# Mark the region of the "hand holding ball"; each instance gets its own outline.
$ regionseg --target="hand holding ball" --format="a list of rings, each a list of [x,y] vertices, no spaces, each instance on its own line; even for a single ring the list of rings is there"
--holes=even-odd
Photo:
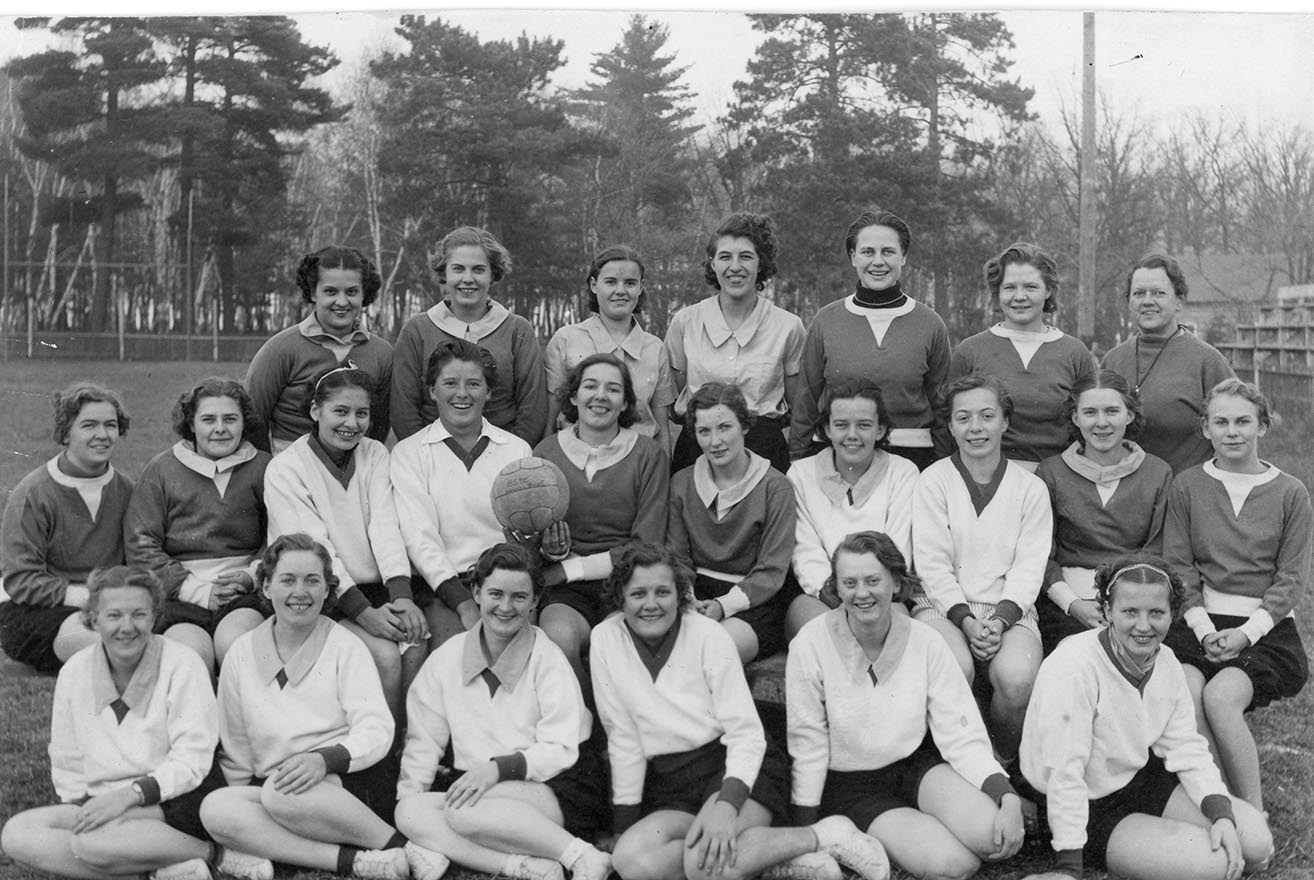
[[[541,458],[530,457],[508,464],[495,478],[490,494],[492,509],[499,523],[506,529],[524,535],[538,533],[564,518],[568,510],[570,498],[569,486],[563,473],[554,463]]]

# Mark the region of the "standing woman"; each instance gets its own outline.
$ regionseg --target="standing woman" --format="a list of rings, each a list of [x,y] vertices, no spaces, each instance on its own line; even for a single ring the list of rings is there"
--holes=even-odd
[[[900,281],[911,245],[911,233],[905,221],[891,212],[868,210],[859,215],[848,227],[844,248],[857,276],[856,291],[845,299],[827,304],[817,311],[807,332],[798,394],[791,414],[790,453],[795,460],[824,449],[818,435],[825,422],[818,410],[826,389],[846,379],[867,378],[879,386],[890,421],[886,423],[888,451],[912,460],[920,471],[949,450],[938,453],[933,444],[934,400],[948,372],[951,350],[947,328],[937,312],[904,294]]]
[[[200,811],[206,828],[226,849],[218,871],[245,880],[272,880],[272,861],[375,880],[406,880],[408,874],[403,837],[390,825],[395,799],[395,766],[386,759],[395,728],[372,663],[358,639],[320,613],[336,581],[328,550],[305,534],[289,534],[273,540],[262,558],[258,575],[262,592],[273,608],[273,616],[235,642],[222,669],[218,686],[220,764],[228,785],[207,796]]]
[[[674,404],[677,417],[684,418],[689,399],[703,384],[713,381],[739,386],[755,419],[745,444],[783,473],[788,467],[788,445],[782,432],[788,426],[789,408],[797,390],[805,333],[801,320],[758,294],[777,271],[775,225],[768,215],[739,212],[726,216],[707,242],[703,277],[718,293],[681,310],[671,319],[665,342],[679,396]],[[692,464],[701,451],[688,429],[678,436],[671,463],[672,473]]]
[[[889,423],[881,390],[866,378],[841,379],[825,388],[820,401],[820,419],[830,448],[792,463],[788,476],[794,490],[798,509],[792,569],[802,591],[790,604],[785,623],[786,640],[792,640],[805,623],[834,606],[836,597],[821,590],[832,573],[832,558],[841,541],[852,532],[875,530],[889,536],[906,560],[912,558],[911,534],[913,498],[918,476],[917,466],[905,457],[889,454]]]
[[[1261,813],[1249,804],[1229,797],[1203,737],[1196,730],[1183,669],[1173,651],[1160,648],[1183,598],[1182,582],[1158,557],[1139,553],[1101,565],[1094,580],[1108,626],[1069,637],[1046,659],[1037,678],[1022,741],[1021,770],[1042,797],[1056,855],[1054,869],[1026,880],[1061,880],[1082,876],[1085,866],[1101,868],[1129,880],[1236,880],[1242,872],[1262,871],[1273,852],[1273,840]]]
[[[1214,459],[1178,474],[1170,490],[1164,537],[1165,557],[1185,581],[1185,613],[1164,641],[1185,665],[1201,731],[1211,741],[1232,791],[1262,811],[1263,807],[1259,755],[1244,713],[1298,693],[1308,678],[1308,658],[1294,619],[1295,608],[1310,582],[1314,518],[1308,491],[1302,482],[1259,458],[1258,443],[1272,421],[1267,399],[1254,385],[1229,378],[1213,388],[1207,399],[1203,431],[1213,444]]]
[[[1120,374],[1103,369],[1090,378],[1077,383],[1065,409],[1074,441],[1063,453],[1044,460],[1035,471],[1049,491],[1054,523],[1051,556],[1044,579],[1045,598],[1038,601],[1039,622],[1046,655],[1066,636],[1106,624],[1094,587],[1094,570],[1108,559],[1134,552],[1161,554],[1163,525],[1172,473],[1165,461],[1147,453],[1131,438],[1139,436],[1144,420],[1141,404]]]
[[[45,672],[54,672],[77,651],[100,640],[76,612],[87,602],[87,577],[94,568],[122,564],[124,558],[123,525],[133,483],[110,464],[118,439],[128,431],[129,419],[116,392],[85,382],[76,382],[54,396],[54,441],[64,448],[59,454],[25,476],[8,496],[0,526],[0,645],[10,658]]]
[[[325,547],[330,555],[335,581],[333,617],[362,640],[373,656],[393,718],[402,719],[405,690],[424,661],[429,635],[425,616],[412,595],[410,575],[411,568],[397,516],[389,472],[389,456],[385,445],[366,436],[371,420],[372,382],[367,374],[348,365],[326,372],[315,381],[310,408],[313,432],[302,437],[271,461],[265,479],[269,542],[284,534],[305,533]]]
[[[560,405],[569,425],[541,442],[533,453],[559,466],[570,488],[570,505],[565,519],[546,530],[541,546],[545,556],[554,562],[544,570],[545,584],[551,588],[539,617],[539,625],[564,653],[587,691],[587,677],[582,667],[590,632],[610,611],[606,586],[616,554],[628,541],[663,541],[666,536],[670,473],[664,449],[632,428],[637,403],[628,368],[612,354],[593,354],[578,363],[571,371]]]
[[[311,429],[308,411],[314,378],[325,370],[350,361],[370,376],[374,390],[371,406],[373,417],[369,436],[381,442],[387,438],[390,423],[388,411],[393,357],[392,347],[385,339],[363,328],[363,311],[374,302],[383,283],[376,267],[360,250],[333,245],[304,256],[298,267],[295,280],[303,298],[313,309],[303,321],[274,335],[255,353],[243,382],[252,398],[257,425],[256,448],[278,453]]]
[[[622,552],[608,584],[618,611],[595,629],[591,652],[591,667],[599,714],[606,730],[613,797],[613,866],[622,879],[669,878],[746,880],[760,874],[769,880],[800,878],[839,879],[838,860],[868,880],[887,880],[890,868],[882,847],[843,817],[832,817],[804,827],[783,827],[788,803],[788,771],[784,755],[765,736],[732,641],[724,628],[691,610],[692,592],[677,559],[665,547],[635,543]]]
[[[549,426],[556,431],[560,409],[558,396],[572,368],[585,357],[594,353],[611,353],[625,363],[634,381],[637,401],[636,431],[657,440],[662,450],[670,450],[670,405],[675,399],[667,353],[660,339],[644,330],[635,318],[644,304],[644,265],[637,251],[627,245],[615,245],[598,253],[590,266],[587,282],[589,310],[595,314],[581,322],[564,326],[555,332],[544,351],[549,399]]]
[[[159,579],[141,567],[115,566],[94,571],[88,580],[88,601],[82,612],[97,641],[74,655],[61,670],[55,687],[51,719],[51,777],[61,804],[27,810],[10,818],[0,835],[0,847],[13,861],[56,876],[96,879],[125,875],[134,876],[173,865],[156,876],[180,880],[208,880],[213,852],[199,817],[200,800],[223,781],[212,769],[219,720],[208,671],[192,650],[151,633],[154,616],[165,598]]]
[[[494,481],[505,465],[530,456],[530,447],[522,439],[489,423],[482,414],[498,375],[490,354],[478,345],[463,340],[441,341],[427,360],[425,382],[438,408],[438,418],[431,425],[395,445],[390,457],[390,475],[400,528],[411,563],[425,583],[414,583],[415,590],[434,594],[425,609],[432,648],[479,622],[479,610],[470,590],[469,571],[484,549],[502,540],[503,531],[493,512],[490,494]]]
[[[760,456],[745,448],[744,440],[752,419],[739,388],[713,382],[702,385],[687,404],[686,429],[693,433],[703,453],[693,465],[675,474],[671,484],[667,542],[676,557],[694,571],[694,608],[701,614],[722,623],[733,639],[741,661],[746,664],[759,656],[769,656],[784,647],[784,613],[794,587],[789,573],[795,535],[796,507],[791,481]]]
[[[910,595],[917,582],[891,538],[879,532],[862,531],[847,536],[838,544],[826,589],[838,600],[839,607],[805,626],[790,646],[786,675],[789,748],[792,758],[792,804],[798,820],[811,822],[822,816],[843,815],[881,842],[895,864],[917,877],[970,877],[984,860],[1006,860],[1018,851],[1023,837],[1021,802],[991,751],[990,739],[952,654],[934,631],[894,611],[896,603]]]
[[[1013,412],[1003,440],[1003,455],[1034,471],[1040,461],[1063,450],[1068,444],[1066,421],[1057,418],[1076,384],[1094,374],[1093,356],[1081,341],[1046,323],[1045,317],[1057,310],[1058,266],[1051,255],[1034,245],[1017,241],[984,265],[984,277],[992,302],[1003,312],[1003,321],[963,341],[954,352],[948,373],[951,380],[977,371],[999,377],[1013,398]]]
[[[985,667],[993,691],[988,722],[996,752],[1006,764],[1014,760],[1031,689],[1043,653],[1035,606],[1049,557],[1052,516],[1044,484],[1027,469],[1003,456],[1001,442],[1013,412],[1010,396],[998,377],[973,373],[948,384],[941,405],[959,451],[922,472],[915,492],[913,515],[914,556],[925,594],[917,599],[913,616],[937,630],[947,641],[965,676],[972,682],[977,664]]]
[[[1145,405],[1146,427],[1142,440],[1146,451],[1165,459],[1176,473],[1211,459],[1214,449],[1199,430],[1207,394],[1217,383],[1236,376],[1230,364],[1220,352],[1179,323],[1180,312],[1185,308],[1189,288],[1178,261],[1160,253],[1147,253],[1129,269],[1124,294],[1129,312],[1138,332],[1109,351],[1104,357],[1103,366],[1124,376]]]
[[[264,501],[264,475],[271,456],[252,445],[259,431],[251,398],[239,382],[213,376],[180,395],[172,412],[173,428],[180,441],[148,462],[134,487],[124,524],[127,562],[149,568],[159,577],[169,597],[214,613],[215,656],[219,663],[234,638],[257,625],[264,618],[254,603],[254,562],[266,539],[267,519]],[[218,618],[234,616],[227,626]]]
[[[443,298],[426,312],[409,318],[398,338],[393,366],[392,405],[393,428],[398,438],[403,440],[431,424],[438,416],[437,407],[424,382],[425,367],[434,348],[442,341],[463,340],[474,342],[491,353],[500,383],[491,388],[485,414],[490,423],[513,433],[531,445],[540,441],[547,425],[547,399],[542,354],[535,331],[530,322],[490,298],[490,288],[511,272],[511,255],[496,237],[484,229],[465,226],[450,231],[440,242],[430,264],[443,291]]]

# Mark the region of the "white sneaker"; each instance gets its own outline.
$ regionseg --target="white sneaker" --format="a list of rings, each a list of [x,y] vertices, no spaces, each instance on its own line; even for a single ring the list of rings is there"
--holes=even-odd
[[[150,873],[151,880],[211,880],[210,869],[205,860],[200,858],[195,858],[158,868]]]
[[[272,861],[268,859],[252,855],[233,849],[224,847],[220,858],[215,867],[219,873],[241,880],[273,880],[274,872]]]
[[[834,858],[825,852],[814,852],[800,855],[766,869],[760,876],[761,880],[842,880],[843,872]]]
[[[505,875],[512,880],[564,880],[564,873],[561,865],[556,860],[519,854],[512,854],[508,856],[504,871]]]
[[[352,866],[352,874],[363,880],[408,880],[410,868],[406,853],[401,847],[382,850],[362,850],[355,855]]]
[[[612,869],[610,854],[593,847],[589,847],[579,858],[575,863],[571,871],[572,880],[606,880]],[[833,880],[839,880],[838,876]]]
[[[416,880],[440,880],[450,866],[450,859],[441,853],[425,848],[413,842],[407,842],[404,847],[404,852],[410,868],[411,876]]]
[[[818,839],[821,851],[826,852],[841,864],[857,872],[866,880],[888,880],[890,873],[889,861],[883,847],[877,839],[863,832],[847,816],[835,815],[821,820],[811,826]]]

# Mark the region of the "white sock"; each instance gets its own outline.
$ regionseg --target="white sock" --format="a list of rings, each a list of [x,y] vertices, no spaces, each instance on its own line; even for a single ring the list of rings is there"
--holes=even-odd
[[[558,860],[563,867],[568,871],[573,871],[575,863],[593,847],[581,838],[576,837],[572,839],[571,843],[565,848]]]

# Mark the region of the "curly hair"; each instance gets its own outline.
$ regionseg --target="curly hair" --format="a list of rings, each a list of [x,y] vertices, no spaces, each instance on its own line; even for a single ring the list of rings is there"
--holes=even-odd
[[[868,399],[875,403],[877,422],[884,430],[875,443],[875,448],[881,449],[889,446],[890,424],[880,388],[868,378],[857,377],[843,379],[827,387],[820,398],[818,420],[812,427],[813,433],[818,433],[830,443],[828,427],[834,403],[839,400],[858,399]]]
[[[1046,288],[1047,295],[1043,307],[1043,313],[1051,313],[1057,310],[1057,297],[1060,283],[1057,262],[1049,253],[1036,245],[1024,242],[1015,242],[1002,252],[985,263],[983,270],[984,279],[992,302],[998,307],[1001,287],[1007,267],[1011,265],[1029,265],[1034,267],[1040,272]]]
[[[1126,439],[1134,440],[1138,437],[1145,423],[1141,400],[1123,376],[1111,370],[1101,369],[1092,375],[1079,380],[1072,389],[1064,405],[1064,417],[1067,421],[1070,439],[1078,445],[1078,451],[1084,453],[1085,449],[1084,437],[1074,421],[1078,408],[1081,395],[1087,391],[1105,389],[1116,391],[1121,397],[1125,407],[1132,418],[1126,428],[1124,435]]]
[[[486,384],[490,390],[496,386],[498,378],[496,361],[492,353],[478,344],[460,339],[450,339],[439,343],[427,359],[424,376],[425,387],[431,389],[436,383],[443,368],[450,363],[459,361],[475,364],[481,368]]]
[[[1163,558],[1149,553],[1137,553],[1126,555],[1100,565],[1097,569],[1094,578],[1094,583],[1097,593],[1096,599],[1102,607],[1111,604],[1116,585],[1122,583],[1166,586],[1169,591],[1169,604],[1174,620],[1178,617],[1185,598],[1185,588],[1182,579],[1171,569]]]
[[[618,418],[618,423],[623,429],[633,425],[637,419],[637,398],[631,374],[627,366],[615,355],[608,353],[596,353],[581,360],[570,372],[567,383],[559,393],[560,412],[571,423],[578,423],[579,417],[578,406],[572,400],[579,392],[585,372],[591,367],[600,364],[610,365],[618,368],[622,380],[624,408]]]
[[[287,552],[310,552],[318,557],[322,565],[322,573],[327,589],[321,613],[326,613],[332,606],[339,581],[333,570],[332,558],[327,548],[310,536],[304,533],[297,532],[281,535],[268,545],[261,557],[255,573],[256,590],[263,595],[263,588],[267,587],[274,574],[280,559]],[[269,611],[272,606],[266,595],[262,603]]]
[[[1135,272],[1141,269],[1163,269],[1173,287],[1174,294],[1185,303],[1189,292],[1189,287],[1182,269],[1177,260],[1170,256],[1159,252],[1148,252],[1135,261],[1127,273],[1124,282],[1124,300],[1130,298]]]
[[[68,435],[81,410],[85,405],[93,403],[107,403],[112,405],[115,410],[119,437],[125,436],[128,432],[130,420],[117,393],[101,386],[87,381],[76,381],[52,396],[54,415],[53,438],[58,445],[67,444]]]
[[[492,284],[496,283],[512,272],[512,259],[509,251],[492,233],[482,228],[469,226],[461,226],[447,233],[438,243],[436,255],[430,259],[429,266],[442,283],[445,279],[446,267],[451,254],[456,249],[463,246],[472,246],[482,248],[488,260]]]
[[[495,570],[526,573],[530,578],[534,597],[538,598],[541,594],[544,584],[537,556],[520,543],[500,542],[482,551],[472,567],[470,580],[472,592],[482,586]]]
[[[693,589],[693,576],[683,561],[668,547],[651,543],[631,542],[621,546],[616,554],[612,570],[606,581],[606,593],[614,610],[623,610],[624,592],[634,575],[636,569],[662,565],[669,568],[673,575],[678,598],[678,610],[682,613],[692,606],[694,598]]]
[[[590,312],[597,313],[600,307],[597,296],[592,289],[592,283],[597,280],[603,267],[609,262],[631,262],[638,266],[641,283],[646,273],[645,266],[637,250],[629,245],[620,244],[611,246],[599,252],[594,258],[590,266],[586,281],[587,304]],[[636,315],[642,311],[646,296],[641,289],[633,310]]]
[[[685,425],[691,436],[696,434],[697,413],[721,405],[725,406],[736,416],[745,434],[755,424],[756,416],[749,409],[742,391],[734,383],[709,382],[704,384],[693,394],[688,402],[684,419]]]
[[[1011,420],[1014,406],[1012,398],[1003,382],[995,375],[979,372],[972,372],[943,385],[938,396],[935,409],[937,417],[946,425],[950,422],[955,398],[959,395],[975,389],[985,388],[993,392],[998,400],[1000,408],[1005,418]]]
[[[897,585],[897,590],[893,598],[897,601],[906,601],[912,598],[914,592],[922,583],[921,579],[909,569],[905,558],[894,541],[885,533],[873,530],[867,530],[846,535],[831,554],[831,572],[820,590],[822,599],[830,605],[839,605],[839,598],[837,588],[837,563],[841,553],[856,555],[872,555],[892,575]]]
[[[305,303],[313,303],[315,291],[319,283],[319,277],[321,269],[335,269],[354,270],[360,272],[363,306],[367,307],[374,302],[382,285],[381,275],[371,260],[361,251],[355,248],[338,245],[331,245],[303,256],[296,272],[296,282]]]
[[[863,212],[848,226],[845,238],[845,255],[851,258],[855,250],[857,239],[862,230],[872,226],[882,226],[892,229],[896,234],[900,243],[900,249],[904,257],[908,256],[911,245],[911,232],[906,222],[894,213],[884,210],[871,209]]]
[[[88,598],[85,605],[81,610],[81,619],[86,627],[93,628],[95,615],[98,610],[102,593],[107,589],[135,587],[146,590],[151,597],[152,613],[157,615],[166,600],[165,588],[160,580],[151,570],[139,565],[116,565],[97,568],[90,573],[87,580]]]
[[[1207,394],[1204,403],[1206,418],[1209,406],[1215,398],[1223,396],[1234,396],[1246,400],[1256,407],[1258,420],[1262,427],[1267,428],[1271,426],[1274,420],[1274,415],[1266,395],[1255,385],[1235,377],[1221,380]]]
[[[239,381],[224,377],[209,377],[202,380],[194,387],[180,394],[171,411],[172,428],[176,436],[194,445],[196,438],[193,423],[201,401],[208,398],[228,397],[238,404],[243,423],[241,441],[253,441],[262,434],[260,420],[249,394]]]
[[[740,237],[749,239],[755,248],[758,258],[758,269],[755,284],[757,290],[763,290],[767,281],[774,277],[777,271],[777,242],[774,222],[769,215],[746,212],[736,212],[725,217],[709,238],[705,250],[706,254],[703,264],[704,278],[711,287],[721,290],[713,264],[720,239],[724,237]]]

